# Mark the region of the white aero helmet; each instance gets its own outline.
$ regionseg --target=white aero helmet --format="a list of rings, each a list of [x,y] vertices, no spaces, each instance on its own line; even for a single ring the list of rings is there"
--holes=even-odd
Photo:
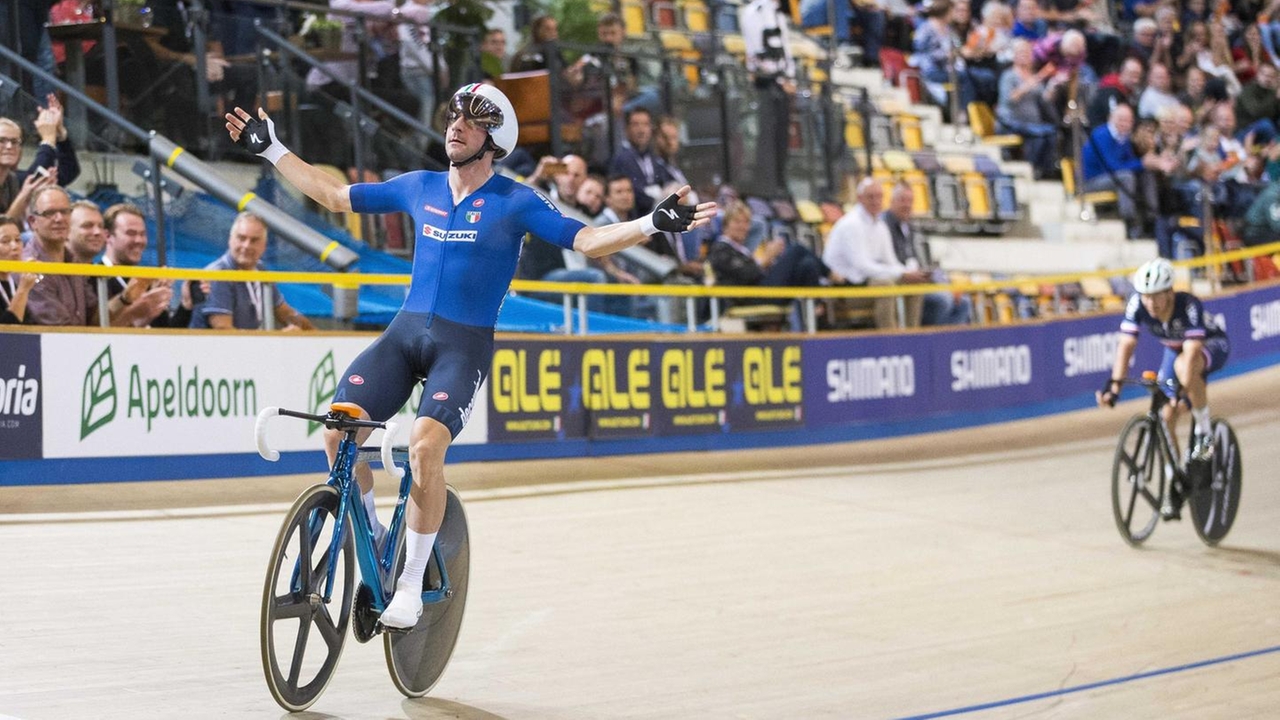
[[[1141,294],[1151,294],[1165,291],[1173,288],[1174,278],[1173,266],[1167,259],[1158,258],[1141,265],[1133,276],[1133,284],[1136,291]]]
[[[451,98],[447,117],[450,125],[459,115],[488,131],[490,143],[495,151],[494,159],[499,160],[510,154],[516,147],[518,136],[518,123],[514,107],[508,98],[497,88],[491,85],[476,83],[462,86]],[[484,153],[483,149],[478,155],[460,164],[471,162]]]

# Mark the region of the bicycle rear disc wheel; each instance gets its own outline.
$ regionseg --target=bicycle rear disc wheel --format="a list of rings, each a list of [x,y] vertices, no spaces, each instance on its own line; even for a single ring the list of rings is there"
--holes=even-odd
[[[452,487],[447,487],[447,502],[445,515],[435,544],[444,560],[450,586],[449,594],[437,602],[427,602],[416,626],[406,632],[385,632],[384,637],[385,656],[392,680],[398,690],[408,697],[421,697],[431,689],[442,675],[455,647],[464,613],[469,577],[469,536],[466,515],[460,498]],[[442,583],[434,552],[424,577],[424,591],[438,590]],[[405,552],[402,538],[397,555],[396,577],[403,566]]]
[[[1114,520],[1122,537],[1130,545],[1136,547],[1142,544],[1153,532],[1160,519],[1160,511],[1164,490],[1165,458],[1159,447],[1159,435],[1154,421],[1144,414],[1130,419],[1121,434],[1113,462],[1112,485],[1112,503]]]
[[[1208,483],[1198,481],[1190,500],[1190,509],[1196,532],[1203,542],[1212,547],[1224,538],[1232,527],[1239,504],[1242,479],[1242,463],[1238,443],[1233,429],[1225,420],[1214,419],[1212,424],[1214,451]]]
[[[348,530],[338,548],[339,556],[335,565],[333,593],[327,602],[324,597],[329,574],[331,544],[339,506],[339,492],[329,485],[317,485],[303,491],[288,513],[273,548],[263,593],[260,633],[263,668],[268,687],[277,703],[293,713],[309,707],[325,689],[335,670],[345,641],[350,615],[355,575],[353,535]]]

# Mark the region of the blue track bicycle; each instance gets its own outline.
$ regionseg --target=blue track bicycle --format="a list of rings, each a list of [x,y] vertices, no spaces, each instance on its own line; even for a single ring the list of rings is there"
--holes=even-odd
[[[435,685],[450,659],[463,618],[469,575],[469,537],[465,513],[457,491],[448,486],[446,511],[423,583],[424,610],[416,626],[406,630],[386,629],[377,621],[394,593],[395,580],[404,562],[404,510],[412,480],[407,468],[407,451],[390,446],[397,425],[357,419],[359,408],[336,402],[327,415],[314,415],[271,407],[261,410],[254,429],[257,448],[264,460],[277,461],[280,454],[267,446],[266,423],[276,415],[305,419],[344,432],[328,481],[305,489],[290,508],[272,549],[262,600],[260,633],[262,665],[270,692],[279,705],[293,713],[313,705],[332,677],[345,642],[348,625],[361,644],[383,634],[385,657],[393,683],[407,697],[422,697]],[[376,544],[353,471],[358,463],[379,460],[385,470],[399,481],[399,497],[383,545]],[[361,448],[356,434],[366,428],[385,430],[380,448]]]

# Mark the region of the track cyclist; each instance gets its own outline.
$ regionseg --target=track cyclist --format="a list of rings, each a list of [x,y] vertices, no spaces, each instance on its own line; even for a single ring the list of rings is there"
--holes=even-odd
[[[517,118],[510,100],[494,86],[473,83],[460,88],[449,101],[445,139],[450,166],[447,172],[413,171],[384,182],[347,185],[300,159],[277,140],[272,119],[260,108],[256,119],[240,107],[224,116],[231,139],[271,162],[283,177],[332,212],[409,213],[417,229],[410,292],[386,331],[351,364],[341,379],[333,401],[352,403],[362,408],[361,419],[387,420],[407,401],[415,384],[421,381],[424,392],[410,436],[409,457],[414,481],[407,510],[406,561],[393,598],[379,620],[388,628],[412,628],[421,614],[423,577],[445,510],[444,458],[449,445],[461,431],[491,366],[494,330],[500,307],[513,277],[524,236],[528,233],[595,258],[638,244],[656,232],[683,232],[707,224],[717,211],[714,202],[691,205],[680,202],[691,192],[687,185],[665,198],[649,216],[599,227],[588,227],[564,216],[542,194],[495,172],[492,164],[515,150],[518,136]],[[357,468],[357,479],[378,539],[386,533],[374,514],[372,474],[366,463]],[[342,433],[327,430],[324,441],[331,465]]]
[[[1212,459],[1213,447],[1207,389],[1207,376],[1223,367],[1229,357],[1230,345],[1225,333],[1205,312],[1201,301],[1190,293],[1173,290],[1173,267],[1167,259],[1159,258],[1143,264],[1133,275],[1134,294],[1129,300],[1120,329],[1124,336],[1119,341],[1110,379],[1096,395],[1099,406],[1114,406],[1137,345],[1140,330],[1144,327],[1166,347],[1157,378],[1170,399],[1177,399],[1179,384],[1190,406],[1194,424],[1194,440],[1189,455],[1191,461],[1206,462]],[[1180,403],[1171,402],[1164,407],[1165,418],[1175,439]],[[1177,487],[1172,490],[1170,507],[1164,511],[1167,517],[1177,518],[1185,493]],[[1175,377],[1178,385],[1169,382]]]

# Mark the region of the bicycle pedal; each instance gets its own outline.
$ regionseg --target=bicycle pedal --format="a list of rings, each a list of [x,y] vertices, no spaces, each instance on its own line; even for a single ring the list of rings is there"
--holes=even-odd
[[[375,633],[386,633],[392,635],[404,635],[415,629],[414,627],[402,628],[385,626],[380,620],[375,625]]]

